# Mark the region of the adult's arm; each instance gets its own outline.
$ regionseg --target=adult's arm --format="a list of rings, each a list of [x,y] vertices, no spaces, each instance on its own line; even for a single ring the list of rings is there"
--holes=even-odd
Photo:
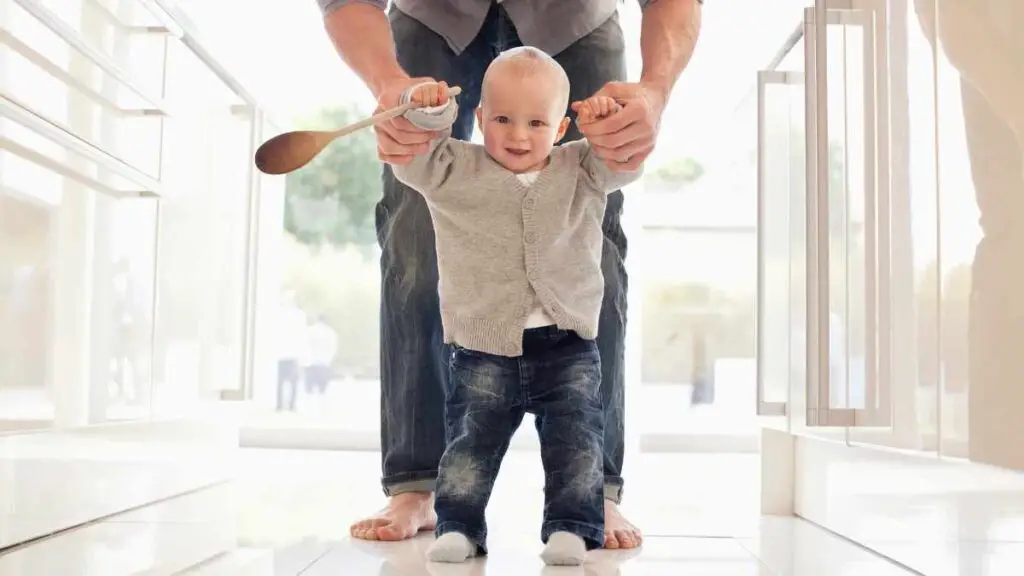
[[[641,50],[643,65],[639,82],[609,82],[595,94],[613,98],[622,104],[622,111],[586,126],[580,126],[581,132],[591,143],[596,154],[614,171],[631,172],[637,170],[654,149],[662,115],[674,85],[690,60],[696,46],[701,24],[701,0],[639,0],[643,10],[641,28]],[[572,107],[577,110],[581,102],[574,102]]]
[[[660,92],[662,102],[667,101],[672,89],[691,58],[696,46],[701,26],[701,13],[703,0],[639,0],[642,9],[641,28],[641,41],[642,69],[640,82]]]
[[[399,64],[396,55],[389,21],[385,11],[387,0],[317,0],[323,12],[325,29],[342,60],[357,74],[377,97],[388,82],[396,78],[409,78]]]
[[[412,79],[402,68],[397,60],[391,28],[385,9],[387,4],[386,0],[316,0],[324,13],[324,26],[342,60],[359,76],[378,101],[377,112],[399,105],[401,95],[411,86],[428,79]],[[409,163],[415,155],[426,153],[433,133],[423,131],[401,116],[374,127],[378,144],[378,156],[382,161],[395,165]]]
[[[927,5],[919,0],[915,4],[919,18],[930,42],[939,41],[939,48],[966,81],[979,91],[1001,119],[1013,127],[1024,146],[1024,53],[1012,45],[1013,41],[998,30],[990,1],[967,2],[963,0],[943,0]],[[1012,21],[1017,14],[1024,14],[1018,7],[1016,15],[1010,6],[1022,0],[1011,0],[1004,4],[1007,8],[1002,15]],[[941,17],[936,16],[936,7]]]

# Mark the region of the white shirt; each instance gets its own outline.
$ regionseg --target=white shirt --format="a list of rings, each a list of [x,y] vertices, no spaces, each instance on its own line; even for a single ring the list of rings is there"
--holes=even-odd
[[[318,322],[309,327],[308,334],[308,354],[307,359],[308,365],[330,365],[334,358],[337,348],[338,339],[334,330],[324,322]]]
[[[277,346],[278,358],[284,360],[299,360],[303,354],[306,337],[307,320],[304,311],[293,305],[284,305],[279,312],[277,329]]]

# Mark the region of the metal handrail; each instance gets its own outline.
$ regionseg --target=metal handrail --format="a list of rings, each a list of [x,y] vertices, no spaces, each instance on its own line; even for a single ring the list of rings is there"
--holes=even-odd
[[[246,109],[250,114],[255,108],[264,112],[268,109],[259,103],[256,98],[212,53],[203,39],[198,27],[175,0],[134,0],[153,16],[160,26],[151,27],[151,32],[168,34],[179,40],[188,49],[223,83],[244,102]],[[90,0],[105,11],[105,15],[114,25],[125,26],[101,2]],[[25,0],[34,3],[38,0]]]
[[[790,34],[766,65],[760,71],[774,72],[781,63],[789,54],[804,35],[804,28],[802,20]],[[756,98],[757,92],[757,83],[742,97],[732,111],[737,114],[750,100]]]
[[[139,191],[121,191],[69,169],[58,161],[43,158],[10,139],[4,139],[1,148],[38,164],[42,162],[48,167],[101,192],[117,196],[161,196],[161,183],[111,153],[84,139],[7,95],[0,95],[0,117],[5,117],[90,160],[140,187]],[[120,114],[170,116],[169,107],[162,97],[157,97],[141,87],[110,56],[95,48],[76,30],[38,0],[14,0],[18,5],[71,47],[138,96],[153,108],[137,109],[124,109],[115,101],[74,78],[16,37],[4,31],[0,41],[102,106]],[[208,49],[192,20],[173,2],[166,0],[137,0],[161,25],[150,27],[152,31],[176,37],[206,67],[244,103],[236,113],[241,112],[274,127],[278,125],[256,98]]]
[[[94,9],[99,16],[107,23],[121,31],[128,33],[137,33],[154,35],[158,34],[165,35],[170,35],[180,37],[180,31],[164,26],[135,26],[127,24],[120,19],[103,0],[86,0]]]
[[[168,108],[163,99],[153,96],[136,84],[129,74],[124,71],[115,61],[105,54],[89,45],[79,32],[65,22],[37,0],[13,0],[21,7],[73,48],[140,97],[153,107],[143,113],[169,116]]]
[[[93,101],[121,116],[141,115],[145,113],[136,109],[126,109],[113,99],[102,94],[87,83],[79,79],[17,37],[5,30],[0,30],[0,43],[6,46],[55,78],[63,82]]]
[[[180,40],[210,71],[245,103],[253,108],[261,111],[264,116],[264,121],[272,125],[281,125],[269,114],[267,107],[263,106],[251,92],[211,53],[203,39],[198,27],[178,4],[172,0],[136,0],[143,3],[152,13],[160,12],[164,13],[157,16],[161,23],[168,22],[172,23],[181,31]]]
[[[4,139],[3,148],[37,163],[45,161],[46,166],[106,193],[119,197],[145,197],[162,195],[162,186],[159,182],[104,150],[78,136],[62,126],[38,114],[28,107],[5,95],[0,95],[0,117],[6,118],[91,161],[103,168],[139,186],[140,190],[128,191],[116,190],[91,179],[87,183],[81,179],[90,178],[77,172],[70,175],[66,172],[67,168],[52,159],[41,159],[30,150],[8,139]]]
[[[127,192],[120,190],[76,170],[59,161],[50,155],[41,153],[29,147],[23,145],[9,138],[0,137],[0,150],[8,152],[69,179],[77,182],[87,187],[116,198],[140,196],[135,192]]]
[[[771,71],[775,70],[803,37],[804,35],[804,29],[803,22],[800,22],[790,34],[764,69]]]
[[[180,24],[173,19],[166,11],[153,0],[136,0],[136,2],[143,5],[158,22],[174,36],[180,39],[184,36],[185,32]]]

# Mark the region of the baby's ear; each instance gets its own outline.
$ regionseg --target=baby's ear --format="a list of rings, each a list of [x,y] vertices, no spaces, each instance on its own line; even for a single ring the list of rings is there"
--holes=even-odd
[[[559,124],[558,129],[555,140],[555,144],[561,141],[564,137],[570,125],[571,121],[570,117],[564,117]]]

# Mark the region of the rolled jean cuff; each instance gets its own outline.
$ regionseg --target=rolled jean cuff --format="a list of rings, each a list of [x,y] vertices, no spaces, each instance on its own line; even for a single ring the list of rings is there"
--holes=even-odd
[[[604,493],[604,498],[613,502],[616,504],[621,504],[623,489],[623,481],[621,478],[605,476]]]
[[[436,484],[436,474],[424,472],[403,474],[398,477],[386,479],[383,483],[384,494],[390,497],[411,492],[434,492]],[[623,482],[621,478],[605,477],[604,498],[617,504],[621,504],[623,492]]]
[[[551,521],[542,524],[541,536],[542,542],[547,543],[552,533],[559,532],[568,532],[577,536],[583,540],[588,551],[604,547],[604,525],[584,522],[572,521]]]
[[[427,472],[405,473],[386,478],[382,482],[383,490],[386,496],[390,497],[405,493],[416,492],[434,492],[436,484],[437,473],[434,471]]]

